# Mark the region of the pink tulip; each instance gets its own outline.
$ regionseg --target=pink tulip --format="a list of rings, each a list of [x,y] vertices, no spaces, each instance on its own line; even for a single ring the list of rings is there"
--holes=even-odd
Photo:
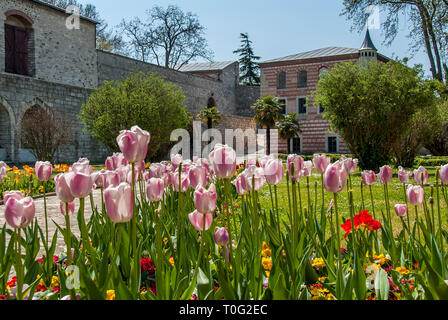
[[[130,166],[127,167],[126,177],[125,181],[121,181],[124,182],[129,182],[127,183],[132,184],[132,167]],[[136,183],[139,179],[139,170],[134,169],[134,177]]]
[[[320,155],[316,154],[313,157],[313,161],[314,167],[315,167],[317,172],[322,173],[324,173],[326,169],[330,164],[331,163],[331,159],[325,155]]]
[[[400,217],[405,217],[407,214],[407,205],[405,204],[396,204],[394,208],[397,216]]]
[[[69,203],[73,201],[75,197],[73,195],[70,188],[70,182],[68,179],[68,173],[63,173],[56,175],[54,178],[55,186],[55,190],[56,194],[60,201],[67,203],[68,202]]]
[[[75,206],[74,202],[70,202],[69,204],[68,202],[68,214],[71,215],[73,214],[75,210]],[[60,210],[61,214],[65,216],[66,214],[66,203],[62,202],[60,202]]]
[[[239,195],[243,195],[247,194],[249,190],[248,190],[244,187],[248,186],[246,184],[245,178],[244,176],[240,174],[237,178],[232,181],[232,183],[235,187],[237,192]],[[243,181],[244,179],[244,183]]]
[[[147,181],[146,188],[146,194],[149,201],[153,202],[157,202],[161,200],[162,200],[164,191],[164,183],[162,179],[156,178],[151,178]]]
[[[242,172],[243,177],[244,175],[245,182],[247,185],[247,190],[251,190],[258,191],[262,189],[264,187],[266,180],[263,169],[259,167],[253,166],[251,166]]]
[[[21,200],[25,197],[23,193],[20,191],[5,191],[3,195],[3,203],[6,204],[9,199],[12,198],[16,199],[17,200]]]
[[[76,198],[84,198],[88,196],[92,192],[93,186],[93,180],[91,175],[80,172],[72,172],[67,173],[66,179],[69,183],[70,190],[72,195]]]
[[[86,175],[91,175],[93,172],[90,162],[87,158],[81,158],[76,162],[75,162],[69,170],[69,172],[82,173]]]
[[[116,187],[117,186],[122,182],[120,176],[120,174],[116,171],[112,171],[108,170],[104,172],[103,189],[105,189],[109,187],[110,186]]]
[[[405,171],[400,165],[398,172],[398,177],[400,182],[406,184],[407,182],[408,184],[411,176],[412,176],[412,172]]]
[[[130,130],[125,130],[121,131],[117,138],[118,145],[124,156],[129,163],[135,163],[144,160],[146,157],[148,149],[148,145],[150,141],[150,135],[148,131],[143,130],[137,126],[133,126]]]
[[[274,156],[272,155],[266,156],[268,155],[264,155],[260,157],[258,163],[259,161],[259,165],[264,169],[267,163],[271,160],[275,160]]]
[[[165,174],[166,170],[165,166],[159,163],[153,163],[149,168],[149,177],[152,178],[163,178],[164,174]]]
[[[7,166],[5,162],[1,161],[0,162],[0,183],[2,182],[4,178],[7,174]]]
[[[26,197],[22,199],[18,200],[12,196],[5,204],[5,218],[8,224],[13,228],[24,228],[28,226],[34,218],[35,214],[35,207],[33,199],[30,197]]]
[[[264,168],[264,172],[266,180],[269,185],[277,185],[281,184],[284,178],[284,168],[283,163],[281,160],[277,159],[270,159],[265,163]]]
[[[378,178],[382,184],[390,183],[392,180],[393,176],[393,172],[391,168],[387,165],[384,165],[386,166],[381,167],[378,176]]]
[[[428,170],[421,166],[418,169],[414,170],[414,180],[416,184],[426,184],[428,180]],[[423,175],[423,179],[422,181],[422,177]]]
[[[110,219],[115,223],[124,223],[128,222],[132,219],[133,215],[133,197],[132,188],[130,184],[123,182],[117,187],[111,187],[107,188],[104,192],[105,204],[107,213]]]
[[[301,156],[294,154],[292,154],[288,156],[287,161],[287,168],[291,180],[293,179],[297,182],[299,182],[301,178],[302,174],[302,170],[304,165],[304,160]],[[294,164],[294,174],[291,173],[292,165],[290,164]]]
[[[93,173],[92,174],[92,180],[94,184],[94,188],[95,186],[98,187],[103,188],[106,183],[106,170],[102,169],[101,171],[96,171]]]
[[[343,155],[341,158],[341,162],[343,163],[344,167],[348,174],[350,174],[354,173],[357,167],[358,163],[358,159],[347,158]]]
[[[372,185],[374,184],[376,179],[376,175],[374,171],[368,170],[364,170],[361,174],[363,184],[367,186]]]
[[[106,159],[105,163],[107,170],[113,171],[122,166],[127,166],[128,164],[123,154],[121,153],[114,153],[114,154]]]
[[[222,246],[226,246],[229,241],[229,235],[226,229],[227,228],[216,228],[214,238],[217,245]]]
[[[178,154],[174,155],[171,155],[171,163],[174,168],[176,168],[180,165],[179,164],[183,162],[183,158],[182,155]]]
[[[188,189],[190,185],[188,174],[184,173],[181,173],[181,177],[180,181],[181,185],[180,192],[186,192]],[[172,175],[173,183],[174,191],[179,192],[179,174],[180,173],[176,172]]]
[[[211,184],[211,185],[208,190],[201,186],[197,189],[195,190],[194,194],[195,206],[198,212],[205,214],[211,213],[215,210],[216,206],[216,202],[217,196],[216,189],[214,184]]]
[[[347,172],[341,162],[338,161],[333,164],[327,167],[323,177],[323,183],[326,190],[333,193],[337,193],[343,190],[347,182]]]
[[[190,221],[194,228],[198,231],[208,230],[210,227],[213,221],[213,217],[211,213],[206,214],[205,217],[205,229],[204,226],[204,214],[201,213],[196,210],[195,211],[189,214],[188,217]]]
[[[141,178],[146,171],[146,164],[144,160],[140,161],[135,163],[135,170],[140,178],[141,175]]]
[[[226,145],[216,144],[213,151],[209,154],[210,161],[212,164],[214,173],[218,179],[230,179],[234,177],[236,170],[236,152],[230,147]]]
[[[312,161],[304,161],[302,172],[302,176],[307,177],[311,176],[312,174],[313,165]]]
[[[189,170],[189,178],[191,186],[195,189],[199,186],[206,186],[208,182],[207,175],[207,170],[205,167],[194,165],[192,165]]]
[[[442,183],[446,185],[448,184],[448,164],[443,166],[442,166],[439,171],[439,177]]]
[[[409,185],[407,189],[407,195],[409,203],[416,206],[419,205],[423,204],[424,200],[424,189],[420,186],[415,186]]]
[[[51,178],[52,170],[53,172],[53,167],[51,163],[47,161],[48,162],[44,162],[38,161],[35,165],[35,170],[36,176],[39,181],[47,181]]]

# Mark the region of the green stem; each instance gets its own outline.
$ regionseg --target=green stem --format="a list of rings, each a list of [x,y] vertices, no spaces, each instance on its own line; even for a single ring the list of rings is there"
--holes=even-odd
[[[134,207],[133,217],[131,221],[132,233],[132,249],[134,261],[134,276],[133,274],[134,281],[132,287],[134,292],[138,292],[139,288],[138,284],[138,280],[139,276],[138,277],[139,270],[140,260],[137,254],[137,222],[138,224],[137,217],[136,203],[135,184],[135,163],[131,163],[132,173],[132,182],[133,204],[133,209]]]
[[[69,208],[69,204],[67,203],[65,203],[66,212],[65,212],[66,232],[66,237],[67,253],[67,257],[68,265],[69,267],[72,263],[71,244],[71,234],[70,225]]]

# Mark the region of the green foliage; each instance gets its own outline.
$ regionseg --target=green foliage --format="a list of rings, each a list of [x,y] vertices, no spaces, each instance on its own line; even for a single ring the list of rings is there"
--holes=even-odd
[[[155,73],[134,72],[124,81],[106,81],[104,85],[94,90],[87,102],[83,104],[79,118],[85,125],[88,131],[112,151],[119,151],[116,139],[118,133],[133,126],[137,125],[151,133],[151,146],[148,151],[149,160],[159,159],[165,155],[171,145],[170,138],[171,131],[178,128],[188,128],[189,120],[184,103],[185,97],[181,89],[175,85],[165,81]]]
[[[299,121],[297,119],[297,115],[296,113],[292,113],[283,117],[276,122],[276,126],[279,132],[279,134],[280,138],[285,139],[289,139],[293,138],[297,136],[297,134],[301,132],[300,127]]]
[[[215,106],[210,108],[206,106],[205,106],[197,116],[197,119],[200,120],[205,123],[211,120],[211,123],[214,124],[218,123],[221,119],[222,121],[222,114],[218,111],[217,110]]]
[[[323,78],[318,82],[315,105],[321,103],[325,108],[324,117],[329,120],[332,128],[340,134],[355,157],[359,158],[361,169],[376,169],[391,160],[394,155],[393,149],[409,131],[409,127],[420,112],[424,112],[433,108],[437,101],[433,82],[422,79],[421,70],[417,68],[412,69],[399,62],[392,61],[387,63],[370,62],[367,66],[362,67],[357,63],[341,63],[336,66]]]
[[[274,97],[271,95],[267,95],[257,100],[255,104],[251,108],[255,110],[256,114],[254,118],[261,126],[273,127],[278,120],[282,117],[282,105],[279,103],[278,98]]]
[[[260,85],[260,74],[259,67],[256,61],[261,59],[260,57],[255,55],[252,46],[252,42],[249,38],[248,33],[240,33],[241,45],[240,49],[234,51],[233,53],[239,54],[240,58],[239,60],[240,66],[240,80],[242,84],[246,85],[255,86]]]

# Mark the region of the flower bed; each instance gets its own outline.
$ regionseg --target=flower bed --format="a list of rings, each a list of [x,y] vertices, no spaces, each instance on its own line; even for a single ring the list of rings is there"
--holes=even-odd
[[[432,173],[421,167],[410,173],[400,167],[394,179],[394,171],[388,166],[382,167],[379,173],[363,171],[359,185],[354,183],[357,160],[343,157],[333,163],[329,157],[316,155],[309,162],[297,155],[288,155],[285,168],[283,161],[268,157],[237,164],[234,149],[218,144],[207,159],[184,160],[180,155],[173,156],[170,162],[155,163],[148,167],[144,162],[150,138],[150,134],[137,127],[120,133],[116,141],[123,152],[107,158],[104,170],[94,171],[87,159],[81,159],[64,172],[52,177],[54,168],[51,164],[39,162],[27,178],[43,182],[52,180],[66,224],[58,227],[56,234],[48,234],[47,221],[41,226],[35,221],[34,201],[19,191],[4,193],[6,224],[0,233],[0,299],[39,299],[43,300],[70,299],[145,299],[246,300],[250,299],[359,300],[448,299],[446,251],[448,237],[442,221],[446,217],[448,166],[444,166]],[[94,188],[101,188],[101,202],[93,203],[94,211],[88,222],[84,217],[86,198],[93,202],[91,195]],[[69,216],[77,212],[81,235],[77,237],[71,231]],[[57,232],[63,234],[66,252],[55,252]],[[402,195],[398,201],[390,199],[390,189],[398,189]],[[37,257],[41,240],[43,245],[45,257]],[[279,199],[286,197],[285,206],[279,206]],[[13,265],[15,272],[14,279],[8,276]],[[79,198],[79,209],[73,203],[74,198]],[[279,187],[286,185],[283,193],[279,195]],[[381,206],[376,203],[379,196],[383,199]],[[268,199],[261,199],[268,189]]]

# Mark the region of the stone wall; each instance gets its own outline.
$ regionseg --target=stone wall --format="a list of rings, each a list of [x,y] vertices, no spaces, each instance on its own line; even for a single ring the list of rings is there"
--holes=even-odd
[[[75,127],[75,132],[76,144],[61,148],[56,155],[57,161],[66,163],[75,161],[81,157],[87,157],[93,162],[103,162],[107,153],[104,147],[88,134],[82,132],[82,126],[77,117],[80,111],[82,105],[89,97],[91,90],[77,87],[52,83],[27,77],[0,73],[0,119],[2,124],[0,134],[0,155],[3,160],[17,162],[31,162],[35,160],[27,150],[21,148],[20,142],[17,136],[16,132],[26,111],[33,106],[49,106],[65,117],[71,119]]]
[[[203,107],[207,105],[208,100],[213,94],[218,110],[223,114],[236,114],[236,108],[235,87],[224,86],[222,82],[215,80],[169,69],[122,56],[100,51],[98,51],[98,61],[99,85],[103,84],[105,80],[122,80],[129,76],[132,71],[155,72],[165,79],[179,86],[183,91],[186,97],[186,102],[187,110],[193,115],[197,115]]]
[[[97,86],[96,41],[96,31],[95,24],[85,19],[80,19],[80,29],[69,30],[66,26],[66,20],[68,16],[66,13],[36,2],[27,0],[0,0],[0,72],[5,71],[5,40],[4,27],[6,16],[22,18],[18,15],[29,18],[28,26],[30,30],[28,43],[29,49],[28,56],[31,61],[28,63],[31,75],[37,79],[86,88],[93,88]]]

